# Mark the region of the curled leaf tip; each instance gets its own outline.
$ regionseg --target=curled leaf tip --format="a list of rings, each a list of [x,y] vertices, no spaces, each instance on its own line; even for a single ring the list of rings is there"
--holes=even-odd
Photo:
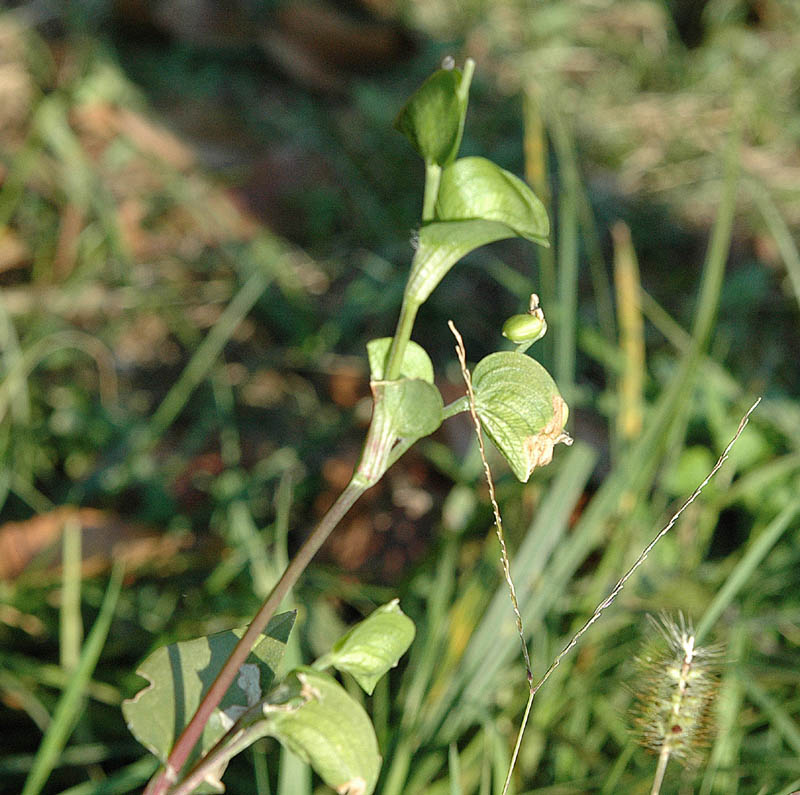
[[[568,445],[573,444],[573,438],[563,430],[569,413],[567,404],[557,392],[552,398],[553,415],[549,422],[536,434],[530,436],[525,439],[525,452],[527,463],[527,479],[537,466],[545,466],[552,461],[555,444],[562,443]]]

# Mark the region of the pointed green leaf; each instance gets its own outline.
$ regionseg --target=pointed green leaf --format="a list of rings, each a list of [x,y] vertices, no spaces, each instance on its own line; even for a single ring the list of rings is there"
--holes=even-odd
[[[456,69],[447,70],[443,69],[433,73],[411,97],[395,119],[394,126],[405,135],[415,149],[427,163],[443,165],[455,158],[460,142],[467,105],[467,96],[461,97],[459,90],[463,76],[461,71]]]
[[[487,159],[480,157],[467,157],[454,161],[442,171],[435,211],[436,219],[440,221],[448,221],[478,219],[500,222],[513,229],[516,234],[539,244],[548,246],[549,222],[545,207],[525,182]]]
[[[298,708],[284,711],[277,709],[266,713],[271,726],[269,732],[291,751],[310,764],[327,785],[343,795],[369,795],[373,792],[379,773],[381,760],[373,726],[364,709],[329,675],[304,666],[292,672],[285,681],[286,686],[303,698]]]
[[[372,383],[376,402],[381,402],[381,409],[390,419],[391,425],[397,437],[409,440],[415,440],[431,434],[440,426],[443,418],[443,403],[441,395],[436,387],[426,381],[415,379],[402,379],[395,381]]]
[[[408,341],[404,354],[400,374],[401,378],[419,379],[432,384],[434,379],[434,372],[432,363],[424,348],[412,341]],[[370,377],[372,381],[379,381],[384,379],[385,366],[392,340],[392,336],[370,340],[367,344],[367,349],[370,368]]]
[[[376,684],[391,668],[396,666],[401,656],[407,651],[415,635],[414,622],[400,610],[398,599],[394,600],[378,608],[365,619],[357,624],[338,640],[331,651],[318,660],[314,667],[319,669],[331,666],[338,670],[350,673],[368,694],[372,693]]]
[[[137,669],[137,673],[150,683],[134,697],[123,702],[122,711],[129,729],[138,741],[164,762],[176,739],[195,711],[201,700],[246,628],[238,628],[156,649]],[[206,726],[201,742],[202,750],[208,749],[235,721],[244,709],[259,701],[272,682],[276,668],[283,656],[287,639],[295,619],[295,611],[274,616],[240,671],[240,675],[228,691]]]
[[[568,407],[561,397],[555,383],[545,368],[532,358],[520,353],[498,352],[483,358],[475,368],[472,378],[477,413],[487,433],[506,459],[517,478],[526,483],[535,467],[548,464],[552,459],[554,444],[561,442],[571,444],[571,439],[563,430],[568,417]]]
[[[434,222],[426,225],[421,228],[406,290],[407,295],[417,303],[423,303],[453,265],[468,253],[489,243],[516,236],[516,232],[505,224],[493,221],[479,220],[466,221]]]

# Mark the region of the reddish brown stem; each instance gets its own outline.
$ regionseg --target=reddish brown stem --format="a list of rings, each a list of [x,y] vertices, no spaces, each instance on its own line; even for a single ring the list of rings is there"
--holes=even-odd
[[[145,795],[166,795],[170,787],[176,783],[180,772],[199,739],[208,720],[233,682],[241,666],[245,661],[263,631],[283,600],[329,535],[356,501],[371,484],[356,476],[342,493],[298,551],[256,615],[205,695],[192,718],[183,730],[170,753],[166,766],[153,778],[145,791]]]

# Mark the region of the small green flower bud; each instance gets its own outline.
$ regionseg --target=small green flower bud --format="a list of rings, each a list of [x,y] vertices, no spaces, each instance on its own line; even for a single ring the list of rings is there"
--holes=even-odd
[[[539,304],[539,296],[533,292],[530,297],[530,305],[528,314],[511,316],[503,325],[502,334],[511,341],[519,346],[517,352],[523,352],[534,343],[543,337],[547,330],[547,324],[542,310]]]
[[[519,314],[512,316],[505,321],[502,330],[502,334],[512,342],[516,344],[536,341],[542,337],[546,331],[547,326],[543,315]]]

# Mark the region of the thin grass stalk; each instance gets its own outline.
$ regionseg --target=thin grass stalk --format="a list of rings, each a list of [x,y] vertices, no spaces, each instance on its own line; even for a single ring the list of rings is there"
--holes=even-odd
[[[563,549],[558,559],[553,562],[550,570],[557,582],[567,582],[596,542],[610,518],[619,511],[621,502],[641,499],[652,483],[662,449],[675,423],[687,409],[685,397],[696,374],[709,340],[719,300],[731,236],[736,200],[739,170],[738,148],[739,132],[731,136],[725,164],[725,178],[721,203],[712,232],[703,270],[691,342],[682,357],[676,373],[650,415],[640,438],[605,481],[582,516],[573,532],[574,543]],[[600,598],[599,585],[587,596],[590,603]],[[553,595],[543,597],[542,610],[555,601]]]
[[[578,172],[578,214],[593,289],[599,327],[606,340],[612,342],[616,336],[612,295],[612,288],[608,277],[602,244],[586,186]],[[574,152],[574,143],[570,141],[570,146],[577,163],[577,156]]]
[[[34,692],[35,684],[28,684],[20,678],[7,670],[4,664],[0,669],[0,691],[6,694],[6,699],[14,701],[22,711],[23,710],[43,735],[51,722],[51,714]]]
[[[599,795],[613,795],[621,791],[620,785],[620,781],[625,770],[637,747],[635,742],[630,738],[622,750],[618,755],[610,771],[606,776],[601,789]]]
[[[10,413],[14,423],[27,424],[30,419],[30,396],[27,384],[27,380],[24,374],[23,355],[16,329],[6,304],[4,296],[0,295],[0,350],[2,354],[3,369],[7,379],[10,372],[17,372],[21,383],[12,385],[11,390],[15,397],[10,406]]]
[[[516,554],[512,567],[512,577],[516,585],[525,623],[529,625],[541,617],[536,608],[543,592],[552,587],[544,577],[554,550],[572,542],[572,535],[565,539],[569,520],[591,474],[597,459],[596,451],[579,441],[565,452],[560,471],[545,495],[537,514]],[[417,731],[423,739],[432,736],[443,720],[439,733],[446,742],[461,732],[468,720],[463,709],[459,708],[459,698],[466,693],[472,704],[483,694],[490,692],[491,684],[500,669],[515,653],[515,639],[511,636],[497,637],[497,627],[508,609],[507,587],[503,584],[497,587],[493,598],[474,632],[455,672],[447,673],[449,681],[439,680],[437,691],[443,693],[436,702],[430,703]]]
[[[693,343],[696,357],[706,349],[713,329],[718,308],[726,261],[730,249],[738,188],[740,167],[739,149],[741,138],[741,130],[735,129],[728,142],[728,149],[724,162],[724,175],[722,201],[713,228],[710,242],[706,257],[706,266],[703,270],[698,300],[692,330]]]
[[[640,554],[625,574],[621,577],[605,599],[598,605],[592,615],[573,637],[567,645],[555,659],[551,666],[533,688],[534,695],[547,680],[563,659],[575,646],[583,635],[599,618],[605,609],[609,607],[621,592],[629,579],[644,562],[657,543],[670,531],[684,511],[695,501],[707,484],[725,462],[729,455],[732,448],[748,423],[750,416],[760,402],[760,397],[750,408],[743,417],[733,437],[709,473],[677,511],[666,525],[661,529]]]
[[[106,345],[90,334],[74,330],[65,330],[51,333],[31,343],[14,362],[11,370],[6,372],[6,377],[0,384],[0,421],[4,418],[20,395],[27,395],[27,379],[36,367],[48,356],[66,348],[73,348],[83,352],[94,360],[98,370],[98,387],[101,401],[107,406],[115,402],[118,392],[118,383],[113,355]]]
[[[404,681],[408,683],[403,698],[403,708],[400,726],[400,737],[392,751],[389,764],[381,791],[383,795],[398,795],[403,792],[408,776],[414,751],[418,748],[422,741],[419,730],[421,708],[440,658],[440,652],[447,629],[446,615],[454,587],[458,540],[453,536],[448,536],[442,554],[438,556],[435,576],[423,614],[426,623],[417,629],[417,639],[411,650],[412,654]]]
[[[312,771],[309,765],[289,750],[281,746],[279,761],[278,777],[276,795],[312,795],[313,790],[312,779]]]
[[[533,678],[529,656],[524,634],[522,618],[510,569],[510,564],[499,506],[497,502],[493,479],[486,455],[481,423],[477,413],[470,375],[466,362],[466,353],[463,340],[452,321],[448,321],[448,325],[457,342],[456,350],[466,388],[469,401],[469,408],[478,440],[480,455],[487,484],[495,523],[495,529],[501,551],[501,561],[505,580],[507,584],[526,669],[526,675],[529,685]]]
[[[618,581],[603,601],[598,604],[593,613],[559,654],[538,682],[530,688],[529,705],[536,694],[592,625],[599,619],[604,611],[613,604],[627,582],[644,562],[657,543],[670,531],[684,511],[695,501],[707,484],[728,458],[732,448],[748,423],[750,416],[760,402],[760,397],[744,415],[733,437],[707,476],[696,488],[670,520],[656,535],[640,554],[629,569]],[[531,707],[527,707],[518,735],[517,746],[521,743],[521,738],[525,730]],[[507,791],[513,768],[509,772],[503,794]]]
[[[450,743],[448,750],[448,768],[450,785],[449,790],[450,795],[463,795],[463,790],[461,784],[461,768],[458,750],[455,743]]]
[[[266,750],[262,743],[257,743],[250,747],[250,754],[253,766],[253,782],[255,789],[255,795],[272,795],[269,779],[269,772],[267,760]]]
[[[659,795],[662,786],[670,756],[669,748],[664,746],[659,754],[657,767],[654,776],[654,780],[651,789],[650,795]]]

